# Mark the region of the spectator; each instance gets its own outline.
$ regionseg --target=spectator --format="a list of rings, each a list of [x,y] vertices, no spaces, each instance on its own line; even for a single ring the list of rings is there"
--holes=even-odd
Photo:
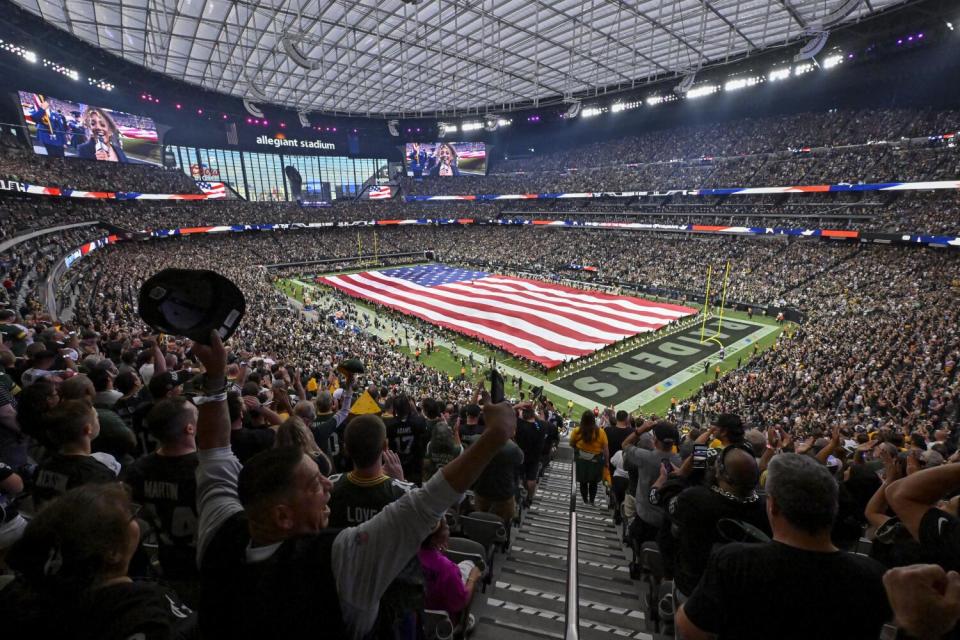
[[[480,474],[472,488],[474,493],[474,507],[477,511],[493,513],[506,523],[511,523],[516,513],[516,470],[524,464],[524,454],[515,441],[511,440],[504,444]],[[468,448],[478,441],[484,431],[482,427],[479,434],[465,437],[464,441]]]
[[[378,602],[388,584],[416,551],[448,507],[473,483],[480,471],[515,430],[515,413],[507,404],[491,406],[485,412],[487,429],[469,451],[450,462],[423,488],[411,492],[359,527],[326,534],[330,482],[318,473],[315,463],[296,449],[277,449],[262,453],[242,468],[229,449],[230,421],[224,401],[214,399],[199,406],[198,443],[199,447],[198,496],[201,523],[198,543],[202,580],[201,629],[210,639],[256,633],[282,634],[304,628],[319,628],[341,637],[361,638],[370,631],[377,616]],[[226,385],[226,352],[214,332],[211,346],[193,346],[206,371],[204,394],[216,399]],[[261,588],[250,588],[255,581]]]
[[[837,510],[837,484],[824,467],[810,457],[793,454],[780,454],[771,461],[768,472],[766,508],[774,540],[765,544],[729,544],[712,556],[699,584],[677,613],[677,628],[682,636],[691,640],[713,637],[766,638],[772,636],[781,638],[843,637],[875,640],[891,613],[881,580],[884,568],[873,560],[838,550],[831,542],[830,533]],[[785,618],[781,606],[785,602],[806,614]],[[752,602],[754,616],[739,615],[738,604]]]
[[[960,486],[960,464],[953,463],[916,472],[892,483],[886,489],[887,502],[914,539],[920,543],[922,549],[935,558],[945,570],[956,571],[960,566],[960,518],[940,508],[940,500],[945,496],[953,494]]]
[[[634,493],[636,498],[635,515],[629,529],[630,536],[638,544],[655,539],[665,517],[664,508],[658,504],[653,504],[648,498],[653,484],[661,472],[662,468],[666,467],[668,473],[680,467],[680,457],[674,452],[674,448],[679,442],[680,436],[677,427],[671,422],[664,420],[656,421],[648,420],[622,440],[622,445],[624,465],[632,465],[636,467],[638,475]],[[634,443],[647,432],[652,432],[653,436],[652,450],[641,448]]]
[[[104,484],[90,484],[72,489],[51,503],[33,518],[9,554],[8,563],[18,572],[19,580],[0,592],[0,603],[12,628],[28,629],[39,637],[56,637],[68,629],[70,636],[82,640],[142,637],[158,638],[187,637],[195,631],[196,616],[173,591],[154,582],[138,582],[128,577],[129,565],[139,543],[140,528],[136,518],[138,509],[121,483],[111,482]]]
[[[426,425],[421,417],[412,406],[412,402],[406,394],[401,392],[387,402],[384,411],[384,418],[390,450],[395,452],[399,456],[405,478],[409,481],[416,484],[422,481],[423,466],[428,432]]]
[[[196,565],[196,546],[197,520],[195,475],[197,466],[196,441],[197,407],[179,395],[158,401],[145,419],[150,433],[159,444],[156,451],[140,458],[124,470],[121,478],[131,487],[133,499],[144,507],[142,516],[154,529],[157,536],[159,563],[166,581],[175,581],[184,597],[192,596],[191,590],[183,587],[198,576]]]
[[[426,426],[429,436],[424,463],[424,482],[428,481],[430,477],[462,452],[463,448],[460,439],[458,429],[452,428],[443,417],[442,413],[444,408],[433,398],[425,398],[422,403],[423,416],[426,420]]]
[[[574,451],[576,478],[585,504],[594,504],[598,486],[602,479],[603,473],[609,453],[606,435],[596,424],[596,419],[592,412],[586,411],[582,414],[580,425],[574,429],[570,436],[570,443]]]
[[[525,506],[530,507],[535,496],[539,477],[542,452],[546,438],[546,430],[542,421],[538,417],[532,407],[527,407],[521,410],[521,414],[517,424],[517,432],[516,441],[523,454],[522,472],[526,490]]]
[[[475,587],[481,576],[481,572],[470,560],[464,560],[458,565],[444,555],[450,536],[449,527],[444,517],[438,521],[435,529],[424,541],[418,553],[418,558],[423,570],[425,581],[425,608],[446,611],[455,627],[463,623],[464,635],[472,631],[476,624],[476,618],[470,613],[468,620],[462,621],[462,614],[467,611],[475,593]]]
[[[34,494],[35,503],[39,506],[75,487],[91,483],[109,482],[116,479],[121,469],[120,463],[112,456],[106,453],[92,453],[92,442],[99,436],[100,428],[97,412],[86,400],[65,400],[46,414],[47,432],[50,438],[57,446],[56,452],[40,465],[37,471]]]
[[[312,433],[306,425],[308,423],[295,414],[280,424],[276,431],[274,442],[274,447],[295,447],[300,449],[314,460],[323,475],[328,476],[332,474],[333,466],[331,461],[317,444]],[[309,409],[312,418],[312,405],[308,402],[302,401],[297,404],[297,408],[303,406]]]
[[[80,400],[91,404],[98,415],[99,432],[92,446],[94,452],[103,452],[108,454],[124,465],[131,463],[137,450],[137,439],[132,430],[128,428],[119,416],[112,410],[93,405],[96,394],[94,385],[90,378],[83,374],[79,374],[63,382],[60,387],[60,394],[63,400]]]
[[[731,445],[723,450],[715,460],[715,478],[709,486],[697,485],[686,489],[669,502],[669,517],[676,530],[677,545],[675,583],[679,593],[689,595],[693,592],[707,566],[711,552],[719,544],[731,541],[727,536],[735,535],[741,523],[754,527],[769,536],[770,532],[763,497],[758,494],[759,470],[754,454],[742,445]]]

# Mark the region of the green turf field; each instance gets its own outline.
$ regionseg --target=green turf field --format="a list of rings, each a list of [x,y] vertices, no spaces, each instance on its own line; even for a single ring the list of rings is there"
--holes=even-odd
[[[520,360],[505,355],[465,336],[456,336],[453,340],[458,349],[474,352],[477,367],[486,362],[488,357],[494,357],[499,365],[507,368],[507,376],[513,375],[512,369],[525,378],[524,390],[546,383],[545,393],[561,411],[568,411],[568,401],[573,401],[572,415],[577,415],[584,410],[593,408],[597,404],[551,384],[556,379],[570,374],[570,370],[561,371],[555,370],[545,373]],[[706,382],[714,380],[714,362],[707,375],[699,374],[671,388],[657,397],[636,407],[631,407],[632,411],[648,414],[664,415],[670,406],[672,396],[681,401],[693,395]],[[461,362],[448,348],[439,346],[428,356],[422,353],[421,360],[427,365],[454,377],[461,375]],[[302,302],[305,291],[309,296],[309,289],[322,288],[310,283],[316,274],[309,274],[296,279],[279,279],[275,287],[290,297]],[[771,327],[772,331],[754,343],[764,350],[770,348],[784,330],[793,331],[792,325],[778,326],[773,318],[754,315],[750,322]],[[722,373],[735,368],[740,357],[742,366],[746,366],[753,351],[753,344],[747,347],[731,351],[720,364]],[[374,316],[377,312],[374,306],[361,300],[350,298],[351,302],[366,313]],[[747,321],[748,317],[744,312],[728,310],[723,313],[726,319]],[[518,397],[517,391],[508,380],[507,396]],[[365,266],[336,273],[350,273],[367,270],[372,266]],[[411,355],[409,347],[401,346],[400,351]],[[683,303],[695,308],[701,307],[692,303]]]

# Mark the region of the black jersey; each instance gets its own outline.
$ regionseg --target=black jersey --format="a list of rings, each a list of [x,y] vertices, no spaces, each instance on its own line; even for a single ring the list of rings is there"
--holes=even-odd
[[[22,629],[22,635],[40,638],[70,638],[76,640],[176,640],[196,637],[197,616],[191,609],[182,603],[175,592],[152,581],[139,581],[118,583],[76,594],[67,602],[46,601],[36,597],[36,593],[18,579],[0,591],[0,609],[5,610],[5,628]]]
[[[355,472],[332,476],[333,487],[328,505],[330,509],[329,527],[344,528],[358,525],[374,517],[386,506],[403,496],[414,485],[393,479],[385,475],[372,479],[357,478]]]
[[[116,479],[116,473],[92,456],[82,455],[70,455],[54,454],[50,459],[39,466],[35,481],[34,498],[38,505],[62,495],[72,488],[90,483],[110,482]]]
[[[164,456],[154,453],[140,458],[127,469],[123,479],[132,489],[133,500],[145,506],[143,516],[157,529],[159,561],[165,578],[181,578],[197,575],[196,560],[197,513],[196,508],[196,481],[195,474],[198,463],[196,452],[180,456]]]
[[[426,446],[426,425],[422,420],[411,416],[406,420],[400,420],[395,417],[384,419],[390,449],[398,455],[404,472],[404,477],[408,480],[415,483],[419,482],[422,476],[422,469]]]

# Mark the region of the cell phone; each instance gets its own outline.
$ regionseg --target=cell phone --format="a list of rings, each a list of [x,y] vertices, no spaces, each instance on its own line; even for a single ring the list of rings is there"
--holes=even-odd
[[[673,468],[671,462],[667,459],[661,459],[661,467],[663,468],[664,472],[668,474],[672,472]]]
[[[496,404],[502,402],[505,396],[504,389],[504,380],[500,373],[495,369],[490,369],[490,398],[492,403]]]
[[[708,445],[704,444],[695,444],[693,454],[693,469],[706,469]]]

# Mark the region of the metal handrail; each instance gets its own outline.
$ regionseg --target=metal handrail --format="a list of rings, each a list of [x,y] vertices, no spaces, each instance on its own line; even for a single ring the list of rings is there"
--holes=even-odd
[[[566,627],[564,636],[565,640],[579,640],[579,604],[578,571],[577,518],[576,510],[577,490],[575,464],[572,460],[573,471],[571,478],[569,513],[569,529],[565,616]]]

